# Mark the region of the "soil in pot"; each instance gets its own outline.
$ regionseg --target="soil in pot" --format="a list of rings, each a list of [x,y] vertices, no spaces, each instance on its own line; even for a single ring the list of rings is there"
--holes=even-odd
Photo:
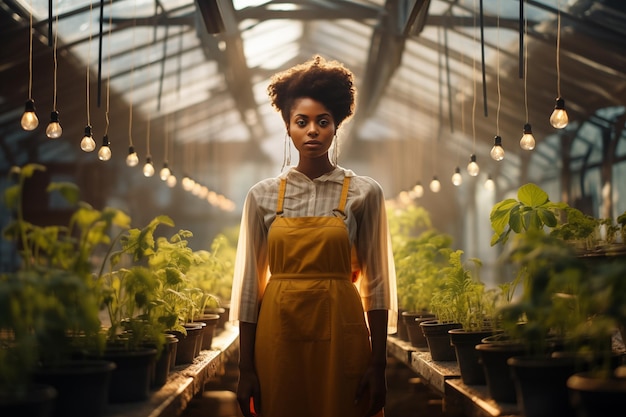
[[[480,361],[479,354],[476,349],[476,345],[480,344],[484,338],[493,335],[496,331],[488,329],[477,331],[468,331],[461,328],[449,330],[450,342],[454,348],[461,377],[464,384],[469,385],[485,385],[486,381],[484,369]]]
[[[510,368],[507,361],[510,357],[517,356],[523,356],[526,352],[525,346],[512,341],[498,341],[492,336],[483,339],[481,344],[476,345],[475,348],[478,351],[480,362],[483,366],[487,388],[489,395],[494,401],[501,403],[508,403],[515,404],[517,400],[515,387]]]
[[[32,384],[23,395],[19,395],[12,391],[8,392],[0,389],[0,415],[9,417],[52,417],[57,396],[57,392],[55,388],[49,385],[41,384]]]
[[[515,356],[507,360],[511,370],[516,392],[518,407],[524,417],[573,417],[575,414],[570,402],[566,383],[567,379],[577,371],[577,360],[573,357],[549,357]]]
[[[429,350],[433,361],[456,361],[456,355],[453,347],[450,342],[449,330],[463,327],[460,323],[448,322],[441,322],[437,320],[432,320],[430,321],[425,321],[420,323],[420,326],[426,339]]]
[[[81,417],[85,416],[96,417],[103,416],[106,408],[113,371],[117,368],[114,362],[106,360],[81,360],[73,360],[61,366],[37,368],[32,375],[34,381],[54,387],[57,392],[57,398],[54,413],[54,417]]]

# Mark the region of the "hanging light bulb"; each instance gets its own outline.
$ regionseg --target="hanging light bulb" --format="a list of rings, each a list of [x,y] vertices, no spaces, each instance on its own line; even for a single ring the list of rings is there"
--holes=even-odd
[[[492,178],[491,175],[488,175],[487,179],[484,184],[485,189],[492,191],[495,189],[495,183]]]
[[[470,158],[470,162],[467,166],[467,170],[470,176],[474,176],[474,177],[478,175],[480,170],[479,166],[476,161],[476,155],[472,154]]]
[[[105,134],[103,137],[102,144],[98,152],[98,158],[102,161],[107,161],[111,159],[111,155],[110,143],[108,137],[109,136]]]
[[[187,175],[185,175],[182,180],[182,185],[184,190],[186,191],[190,191],[193,189],[195,182]]]
[[[155,171],[152,161],[151,157],[147,155],[145,166],[144,164],[143,171],[143,175],[146,177],[151,177],[154,175]]]
[[[162,181],[166,181],[171,174],[171,172],[168,166],[168,162],[164,162],[163,167],[160,171],[159,174],[160,178]]]
[[[490,156],[496,161],[500,161],[504,159],[505,154],[504,150],[502,146],[502,139],[500,136],[496,135],[494,138],[494,144],[490,152]]]
[[[567,113],[565,109],[565,103],[563,98],[558,97],[553,111],[550,117],[550,123],[554,128],[561,129],[565,128],[568,124],[569,121]]]
[[[52,111],[50,117],[50,122],[46,129],[46,136],[51,139],[55,139],[61,137],[62,133],[62,128],[59,121],[59,115],[58,111]]]
[[[454,175],[453,173],[451,180],[453,184],[453,185],[457,186],[457,187],[461,185],[463,180],[462,181],[462,177],[459,166],[458,168],[457,166],[455,169]]]
[[[146,158],[146,162],[143,167],[143,176],[147,178],[148,178],[154,175],[154,166],[152,163],[152,156],[151,158],[149,154]]]
[[[87,125],[85,128],[84,135],[80,143],[80,145],[81,149],[85,152],[91,152],[96,149],[96,144],[93,138],[91,125]]]
[[[177,183],[177,179],[173,172],[171,171],[170,170],[170,175],[167,177],[166,182],[167,186],[171,188],[175,187]]]
[[[437,177],[438,176],[433,176],[433,178],[430,183],[429,186],[429,187],[432,192],[437,193],[439,192],[441,188],[441,184]]]
[[[524,126],[523,131],[523,135],[520,141],[520,147],[525,150],[533,150],[535,147],[535,143],[536,145],[535,139],[532,133],[532,129],[530,124],[526,123]]]
[[[424,188],[421,183],[419,180],[413,188],[413,193],[414,191],[415,198],[421,198],[424,194]]]
[[[139,159],[137,154],[133,146],[131,146],[133,145],[129,146],[128,154],[126,158],[126,162],[127,166],[132,167],[138,165]]]
[[[39,121],[37,116],[35,112],[34,100],[30,99],[25,102],[25,109],[23,114],[21,118],[21,126],[24,130],[28,131],[32,131],[38,127]]]

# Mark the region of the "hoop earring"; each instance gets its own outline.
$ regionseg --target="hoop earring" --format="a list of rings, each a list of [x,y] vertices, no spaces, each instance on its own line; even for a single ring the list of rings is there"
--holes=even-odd
[[[338,139],[336,134],[335,133],[334,140],[334,144],[332,154],[332,158],[331,162],[333,166],[337,167],[338,165]]]
[[[283,161],[283,163],[281,169],[282,173],[285,167],[286,166],[290,166],[291,164],[291,155],[290,138],[287,132],[285,134],[284,144]]]

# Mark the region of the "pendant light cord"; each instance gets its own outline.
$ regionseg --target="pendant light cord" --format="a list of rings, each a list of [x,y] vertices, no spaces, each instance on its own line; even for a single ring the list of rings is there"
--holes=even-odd
[[[55,18],[55,28],[53,46],[53,111],[57,111],[57,75],[58,63],[57,56],[58,34],[58,12]],[[58,0],[55,0],[55,7],[58,11]]]
[[[113,0],[110,0],[109,3],[110,8],[109,15],[109,28],[107,38],[107,73],[106,98],[105,121],[105,130],[104,134],[108,136],[108,131],[110,123],[109,115],[110,107],[110,90],[111,68],[111,45],[112,23],[112,14]]]
[[[90,2],[89,11],[89,26],[88,49],[87,53],[86,74],[86,99],[87,121],[87,125],[91,125],[90,118],[90,62],[92,35],[92,17],[93,3]]]
[[[475,48],[473,52],[472,68],[473,90],[472,118],[472,127],[473,143],[473,147],[472,154],[475,154],[476,140],[475,123],[476,101],[477,103],[476,94],[476,53]],[[476,45],[476,0],[474,0],[473,26],[473,44]]]
[[[169,140],[169,117],[167,114],[165,117],[165,132],[164,161],[166,163],[168,162]]]
[[[33,11],[32,0],[30,2],[29,28],[29,73],[28,90],[28,94],[29,100],[32,100],[32,82],[33,74],[32,76],[33,56]]]
[[[128,128],[129,146],[132,147],[133,145],[132,133],[133,115],[133,103],[134,81],[135,59],[135,43],[136,21],[136,0],[133,3],[133,19],[132,42],[131,65],[130,82],[129,105],[129,123]]]
[[[557,0],[557,30],[556,53],[556,61],[557,83],[557,97],[561,97],[560,80],[560,44],[561,22],[560,0]]]
[[[523,53],[524,57],[523,64],[523,69],[524,73],[523,75],[524,83],[523,82],[524,89],[524,95],[525,117],[525,122],[527,125],[529,121],[528,102],[527,90],[528,66],[528,40],[524,44],[524,49]],[[527,36],[528,24],[527,20],[524,16],[524,32],[527,40]]]
[[[500,0],[498,0],[497,5],[497,30],[496,37],[497,45],[496,49],[497,57],[497,86],[498,100],[496,116],[496,135],[500,135],[499,121],[501,106],[501,96],[500,73]]]

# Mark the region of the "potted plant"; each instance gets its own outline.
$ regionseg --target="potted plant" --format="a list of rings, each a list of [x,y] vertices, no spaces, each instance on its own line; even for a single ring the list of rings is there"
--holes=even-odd
[[[78,187],[69,183],[51,183],[46,192],[59,194],[70,204],[77,207],[71,214],[68,225],[38,226],[24,219],[23,195],[25,182],[39,171],[45,171],[45,166],[30,164],[13,170],[18,179],[17,183],[5,191],[5,204],[16,213],[16,218],[3,231],[4,237],[17,242],[21,263],[19,269],[2,277],[3,284],[0,326],[7,338],[9,349],[2,352],[2,369],[9,369],[16,364],[23,366],[28,380],[51,385],[57,390],[55,415],[73,416],[86,412],[97,417],[103,413],[113,363],[102,361],[74,360],[83,349],[102,350],[103,342],[98,305],[98,290],[92,271],[91,257],[100,248],[110,243],[108,232],[112,226],[125,227],[127,218],[115,209],[98,210],[78,201]],[[98,386],[91,386],[85,381],[97,381]]]
[[[592,359],[584,371],[575,373],[566,382],[572,405],[579,416],[589,416],[594,417],[613,412],[623,407],[623,399],[626,394],[626,370],[624,362],[624,332],[626,321],[626,306],[625,302],[626,286],[624,279],[626,272],[626,261],[621,256],[616,258],[592,263],[590,267],[591,271],[583,282],[582,289],[584,307],[594,324],[591,328],[594,334],[587,332],[589,339],[596,342],[592,348],[582,351],[586,355],[590,355]]]
[[[410,342],[412,346],[419,348],[426,348],[427,344],[419,325],[423,320],[432,320],[435,316],[430,307],[431,297],[437,290],[440,283],[438,276],[440,269],[447,264],[448,255],[451,251],[452,237],[433,228],[431,222],[429,214],[423,207],[409,206],[388,209],[389,225],[392,243],[397,279],[399,314],[398,338]]]
[[[442,270],[443,288],[433,296],[432,305],[437,317],[444,322],[459,323],[462,327],[448,330],[449,342],[456,356],[463,382],[469,385],[479,385],[485,383],[484,373],[475,348],[484,338],[494,334],[498,331],[496,312],[504,297],[501,289],[493,288],[489,289],[480,280],[479,273],[482,263],[479,258],[470,258],[464,263],[462,259],[463,250],[456,250],[450,254],[449,265]]]
[[[588,364],[586,356],[562,353],[567,352],[575,353],[583,348],[598,348],[590,332],[597,328],[598,323],[593,321],[585,304],[584,280],[589,279],[588,266],[576,253],[573,247],[562,240],[538,231],[530,231],[523,235],[517,236],[511,258],[526,274],[522,294],[519,299],[501,309],[502,324],[509,336],[525,347],[524,355],[510,357],[508,361],[515,382],[517,401],[525,416],[530,417],[553,415],[573,415],[566,384],[567,378]],[[605,342],[611,339],[604,337]]]
[[[225,329],[225,324],[228,320],[229,303],[231,296],[236,250],[237,229],[225,231],[216,235],[211,244],[209,251],[201,250],[196,252],[203,261],[193,265],[187,275],[192,284],[210,296],[203,313],[210,315],[219,315],[219,319],[215,329]]]

